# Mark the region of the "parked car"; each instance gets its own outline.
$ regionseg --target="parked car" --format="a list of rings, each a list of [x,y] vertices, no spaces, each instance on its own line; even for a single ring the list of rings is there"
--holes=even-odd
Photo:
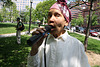
[[[84,28],[82,27],[76,27],[76,32],[84,33]]]
[[[90,30],[89,35],[94,36],[96,36],[97,38],[98,33],[94,30]]]
[[[96,36],[97,38],[98,33],[94,30],[89,30],[89,35],[92,36]],[[86,30],[84,32],[86,35]]]

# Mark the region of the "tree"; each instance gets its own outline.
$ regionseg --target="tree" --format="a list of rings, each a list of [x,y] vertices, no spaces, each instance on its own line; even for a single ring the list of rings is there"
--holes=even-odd
[[[4,6],[1,10],[1,16],[3,17],[3,21],[10,21],[11,23],[11,19],[13,21],[16,21],[16,18],[20,15],[18,14],[19,12],[16,8],[16,4],[14,2],[12,5],[8,6]]]
[[[94,11],[92,14],[91,26],[99,25],[98,24],[97,20],[97,16]],[[87,16],[87,20],[88,20],[89,16],[88,14]],[[87,23],[88,23],[89,22],[87,22]]]
[[[83,19],[82,15],[79,14],[79,17],[77,19],[75,18],[71,21],[71,25],[74,26],[78,25],[79,26],[83,25],[84,17]]]
[[[2,22],[3,21],[3,17],[1,16],[1,12],[0,15],[0,21]]]
[[[8,11],[7,11],[6,7],[3,7],[0,12],[2,17],[3,21],[7,21],[6,18],[7,20],[7,15]]]
[[[47,19],[49,8],[57,1],[53,0],[48,0],[41,2],[39,4],[38,3],[34,12],[34,15],[35,19],[33,20],[37,20],[37,19],[41,21],[42,23],[43,19],[43,16],[46,20]]]
[[[2,7],[7,6],[5,7],[10,6],[14,3],[10,0],[0,0],[4,3],[3,4],[2,6],[4,6]]]
[[[76,22],[77,22],[76,18],[75,18],[71,20],[71,26],[76,26]]]
[[[84,42],[85,50],[86,51],[87,51],[88,41],[89,33],[90,27],[91,29],[92,19],[92,5],[94,1],[97,1],[95,0],[89,0],[90,4],[89,14],[88,25],[86,30],[86,34]]]
[[[11,7],[11,5],[7,8],[9,8],[9,15],[10,19],[9,17],[11,23],[11,21],[16,21],[16,18],[20,15],[18,14],[19,12],[16,8],[16,4],[14,2]]]
[[[96,0],[87,0],[90,2],[86,2],[82,0],[82,2],[79,1],[81,0],[77,0],[77,1],[76,5],[70,7],[70,9],[71,9],[77,6],[84,4],[90,7],[91,8],[87,11],[89,12],[88,23],[86,31],[86,34],[84,42],[85,51],[87,51],[87,46],[89,34],[89,32],[92,22],[92,11],[94,11],[100,9],[100,7],[93,10],[92,9],[93,2],[98,1]],[[88,4],[86,3],[90,3],[90,5]],[[81,10],[80,8],[79,10]]]
[[[77,19],[77,25],[82,26],[83,25],[84,17],[83,19],[82,15],[79,14],[79,17]]]
[[[26,8],[26,12],[24,12],[25,14],[25,21],[26,23],[29,22],[30,10],[29,6],[24,7]]]

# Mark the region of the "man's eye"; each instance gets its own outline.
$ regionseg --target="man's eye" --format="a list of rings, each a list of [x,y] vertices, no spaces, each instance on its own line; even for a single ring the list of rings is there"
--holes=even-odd
[[[56,17],[59,17],[61,15],[57,14]]]
[[[53,15],[49,14],[48,13],[48,17],[51,17]]]

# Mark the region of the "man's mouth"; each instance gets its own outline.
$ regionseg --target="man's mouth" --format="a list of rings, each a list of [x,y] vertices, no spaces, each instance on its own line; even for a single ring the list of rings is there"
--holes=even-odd
[[[56,27],[52,25],[51,25],[49,26],[53,27],[51,29],[52,32]]]
[[[54,31],[56,27],[54,26],[53,25],[51,31]]]

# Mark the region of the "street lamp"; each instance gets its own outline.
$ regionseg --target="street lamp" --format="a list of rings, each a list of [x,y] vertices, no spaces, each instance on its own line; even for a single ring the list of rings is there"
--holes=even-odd
[[[31,14],[32,4],[33,0],[30,0],[30,16],[29,27],[29,33],[30,35],[30,31],[31,21]]]
[[[3,8],[6,9],[5,7],[7,0],[4,0],[3,4]],[[4,17],[3,21],[5,21],[6,16],[6,12],[5,12],[3,17]]]

